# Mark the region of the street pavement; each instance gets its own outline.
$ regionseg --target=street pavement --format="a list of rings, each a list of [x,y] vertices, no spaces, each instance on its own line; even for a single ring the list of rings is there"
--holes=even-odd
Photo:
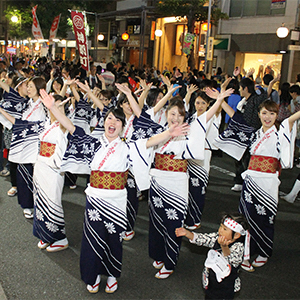
[[[99,293],[90,295],[80,278],[79,261],[83,216],[85,201],[84,191],[85,177],[79,177],[77,189],[71,190],[66,187],[63,194],[63,204],[65,211],[66,230],[70,245],[69,249],[59,252],[51,253],[38,249],[37,245],[38,241],[32,234],[32,221],[25,219],[15,197],[9,197],[5,194],[10,187],[9,178],[0,178],[0,224],[1,236],[0,251],[1,255],[0,282],[0,300],[69,299],[204,299],[204,294],[201,282],[201,274],[208,249],[190,244],[186,238],[183,242],[178,263],[175,271],[168,279],[160,280],[154,277],[156,271],[152,266],[152,261],[148,256],[148,222],[147,201],[141,201],[135,229],[137,234],[131,241],[123,242],[123,267],[118,290],[113,294],[105,294],[106,277],[101,281]],[[265,266],[258,268],[252,274],[241,270],[242,289],[234,299],[300,299],[299,271],[300,265],[299,252],[300,246],[300,203],[299,198],[295,204],[290,204],[279,200],[278,213],[275,225],[275,235],[273,255]],[[221,212],[238,210],[239,194],[230,190],[233,183],[234,160],[224,154],[223,157],[213,157],[210,180],[207,193],[202,225],[198,232],[212,232],[218,229]],[[287,193],[292,186],[300,170],[296,168],[290,170],[282,170],[280,191]]]

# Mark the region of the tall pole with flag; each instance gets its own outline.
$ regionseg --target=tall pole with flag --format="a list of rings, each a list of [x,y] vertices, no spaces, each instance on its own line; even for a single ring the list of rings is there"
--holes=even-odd
[[[59,15],[55,17],[52,23],[52,25],[50,29],[49,38],[49,42],[52,46],[52,58],[55,58],[55,44],[54,40],[56,37],[60,20],[61,14],[59,14]],[[48,50],[50,51],[50,49]],[[50,52],[48,53],[50,54]]]
[[[89,71],[89,60],[88,47],[88,43],[86,38],[84,18],[83,14],[80,12],[75,11],[71,11],[71,17],[75,34],[77,46],[79,52],[80,60],[81,65],[84,70]]]
[[[33,21],[32,28],[32,33],[35,39],[39,40],[40,39],[44,39],[40,25],[38,20],[37,17],[36,13],[37,5],[36,6],[32,8]]]

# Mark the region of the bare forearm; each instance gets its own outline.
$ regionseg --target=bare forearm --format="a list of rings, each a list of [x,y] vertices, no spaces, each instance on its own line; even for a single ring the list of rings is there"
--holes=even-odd
[[[71,121],[63,114],[62,114],[56,106],[52,106],[50,109],[52,113],[55,117],[60,123],[64,128],[70,132],[70,134],[73,134],[75,130],[75,127]]]
[[[161,143],[165,142],[169,139],[171,138],[170,131],[168,130],[165,131],[159,134],[155,135],[148,139],[147,144],[146,142],[146,147],[149,148],[157,145]]]

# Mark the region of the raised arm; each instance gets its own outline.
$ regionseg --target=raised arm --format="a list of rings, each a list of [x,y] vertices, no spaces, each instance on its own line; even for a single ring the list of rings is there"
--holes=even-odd
[[[101,75],[100,74],[96,74],[97,77],[101,83],[101,90],[106,90],[106,86],[104,77]]]
[[[118,90],[126,95],[127,98],[135,116],[139,117],[141,113],[141,109],[139,105],[136,101],[132,95],[130,88],[121,84],[116,83],[115,85]]]
[[[13,124],[15,124],[15,118],[8,113],[0,107],[0,112],[7,120]]]
[[[218,93],[218,91],[214,89],[212,90],[208,88],[206,90],[206,94],[210,97],[216,99],[216,101],[213,105],[207,112],[206,117],[206,121],[208,122],[218,110],[223,101],[223,99],[231,95],[234,91],[233,89],[229,89],[224,92],[220,93]]]
[[[86,80],[84,85],[81,81],[76,81],[76,84],[83,90],[88,93],[89,98],[93,100],[94,103],[102,112],[104,108],[104,106],[102,102],[93,92],[90,88]]]
[[[167,94],[154,106],[154,114],[156,114],[159,110],[163,108],[163,107],[166,103],[171,97],[174,92],[178,89],[182,87],[180,86],[173,87],[175,86],[171,85],[168,90]]]
[[[71,121],[62,113],[59,110],[55,105],[55,101],[52,95],[47,94],[47,93],[45,90],[41,89],[40,92],[40,97],[43,103],[52,113],[55,117],[60,123],[64,128],[70,132],[70,134],[73,134],[75,130],[75,127]]]
[[[140,80],[140,85],[142,86],[143,90],[143,91],[140,97],[139,98],[139,107],[142,109],[144,105],[144,102],[151,88],[152,84],[151,82],[148,86],[145,80],[141,79]]]
[[[280,80],[281,76],[281,74],[279,74],[271,81],[270,82],[268,86],[267,91],[268,96],[269,98],[272,92],[272,89],[275,83]]]
[[[185,96],[184,100],[187,106],[189,104],[191,97],[191,96],[194,92],[198,90],[198,87],[196,85],[190,84],[192,85],[188,85],[187,88],[187,92]]]
[[[288,119],[290,131],[291,131],[295,121],[297,121],[300,117],[300,111],[297,112],[291,115]]]
[[[63,97],[66,95],[67,87],[75,83],[75,79],[70,79],[70,77],[66,80],[65,80],[62,88],[59,94]]]

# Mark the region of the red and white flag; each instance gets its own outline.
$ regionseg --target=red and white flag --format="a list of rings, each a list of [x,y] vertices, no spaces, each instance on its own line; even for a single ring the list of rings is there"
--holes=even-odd
[[[80,57],[80,62],[84,70],[89,71],[89,60],[88,49],[88,45],[85,32],[84,20],[84,16],[81,12],[71,11],[71,17],[72,21],[78,49]]]
[[[61,14],[60,14],[54,18],[50,31],[49,38],[49,42],[52,42],[56,37],[59,24],[60,20],[60,18]]]
[[[37,5],[36,6],[32,8],[33,21],[32,28],[32,33],[35,39],[44,39],[40,25],[38,20],[37,17],[36,13]]]

